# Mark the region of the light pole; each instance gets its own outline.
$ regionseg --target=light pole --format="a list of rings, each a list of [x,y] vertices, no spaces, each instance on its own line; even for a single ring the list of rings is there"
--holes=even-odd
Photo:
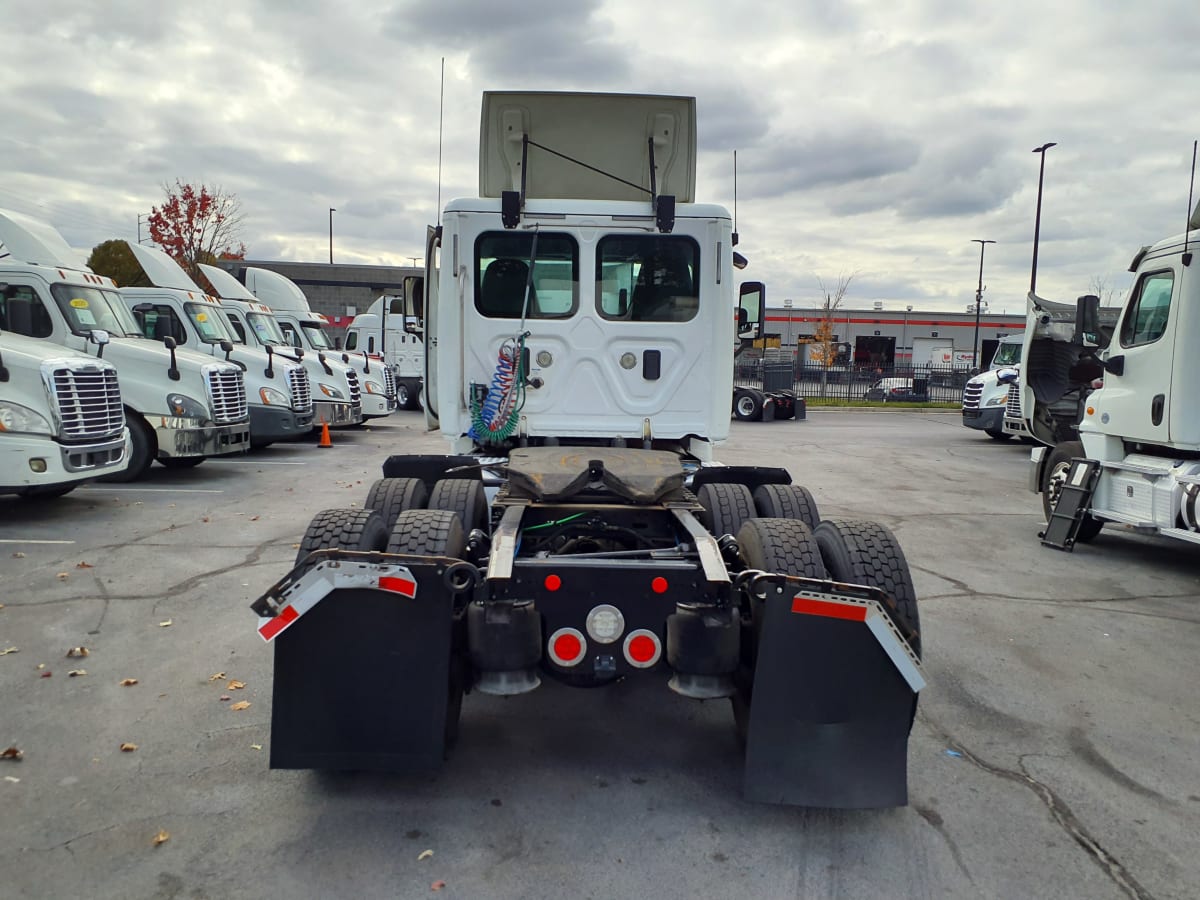
[[[1045,162],[1045,152],[1050,148],[1057,145],[1053,142],[1049,142],[1038,148],[1034,148],[1032,152],[1040,154],[1040,162],[1034,237],[1030,293],[1036,293],[1036,284],[1041,211]]]
[[[333,213],[337,210],[334,208],[329,208],[329,263],[333,265]]]
[[[904,314],[904,321],[900,350],[902,353],[907,346],[907,337],[908,319],[912,309],[912,305],[908,304]],[[910,369],[912,355],[910,350],[908,354],[908,358]],[[898,354],[894,364],[899,365],[898,358]]]
[[[975,330],[973,342],[973,357],[974,367],[977,371],[981,369],[979,362],[979,336],[983,286],[982,281],[985,245],[996,242],[992,240],[972,239],[972,242],[977,242],[981,244],[979,273],[979,279],[977,289],[975,309]]]

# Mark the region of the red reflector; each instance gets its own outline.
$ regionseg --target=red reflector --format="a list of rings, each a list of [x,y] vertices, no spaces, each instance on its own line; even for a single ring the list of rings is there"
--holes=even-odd
[[[655,641],[647,635],[637,635],[629,642],[628,651],[630,657],[633,662],[644,663],[653,659],[657,652],[657,646]]]
[[[565,662],[569,662],[578,658],[582,652],[582,643],[577,637],[569,633],[560,635],[555,641],[553,647],[555,655]]]
[[[544,583],[546,590],[551,591],[556,591],[560,589],[562,582],[560,577],[554,573],[546,576]]]
[[[277,615],[268,619],[259,629],[261,635],[267,642],[271,640],[300,617],[296,609],[291,606],[285,606]]]
[[[796,613],[814,615],[862,622],[866,621],[868,610],[865,606],[837,603],[807,598],[798,595],[793,599],[791,612]]]
[[[416,589],[416,583],[407,579],[396,577],[385,577],[379,577],[378,585],[380,589],[396,592],[411,598],[415,597]]]
[[[668,588],[668,580],[660,576],[654,578],[651,583],[651,587],[654,592],[658,594],[661,594],[666,592]]]

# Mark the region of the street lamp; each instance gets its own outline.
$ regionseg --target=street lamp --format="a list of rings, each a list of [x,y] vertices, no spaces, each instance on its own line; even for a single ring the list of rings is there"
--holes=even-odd
[[[977,242],[981,244],[979,273],[979,279],[977,289],[975,309],[975,330],[973,342],[973,356],[974,366],[977,371],[981,369],[979,358],[979,340],[980,318],[982,303],[983,286],[982,281],[985,245],[996,242],[992,240],[972,239],[972,242]]]
[[[1038,148],[1034,148],[1032,152],[1040,154],[1040,162],[1034,237],[1030,293],[1036,293],[1036,283],[1041,211],[1042,205],[1043,184],[1045,161],[1045,152],[1050,148],[1057,145],[1053,142],[1049,142]]]
[[[329,208],[329,263],[333,265],[333,213],[337,210],[334,208]]]

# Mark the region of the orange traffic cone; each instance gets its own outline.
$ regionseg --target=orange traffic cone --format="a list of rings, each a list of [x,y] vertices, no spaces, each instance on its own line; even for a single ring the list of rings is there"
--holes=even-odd
[[[318,448],[329,448],[333,446],[331,440],[329,427],[326,421],[322,420],[322,427],[320,439],[318,443]]]

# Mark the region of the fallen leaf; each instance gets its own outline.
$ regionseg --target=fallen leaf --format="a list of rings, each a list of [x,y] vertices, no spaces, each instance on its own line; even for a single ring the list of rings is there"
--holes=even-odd
[[[446,882],[439,880],[435,881],[431,884],[431,890],[435,892],[439,891],[446,887]]]
[[[231,710],[238,711],[244,710],[250,707],[251,703],[248,701],[241,701],[234,704],[230,707]]]
[[[20,782],[19,778],[12,776],[5,776],[4,780],[7,782],[13,783],[15,784]]]
[[[249,521],[258,521],[261,517],[257,515],[254,516],[250,517]]]
[[[168,505],[168,508],[176,508],[176,504],[174,503],[172,503]]]
[[[228,684],[226,688],[228,690],[237,690],[245,688],[245,683],[241,681],[235,680],[231,680]]]
[[[85,561],[81,561],[74,566],[78,569],[85,569],[92,568],[95,566]]]
[[[224,679],[226,676],[226,672],[218,672],[211,675],[207,681],[212,682]]]
[[[299,543],[296,543],[292,544],[292,549],[299,549],[300,545]]]
[[[138,745],[130,742],[125,742],[120,745],[120,752],[133,752],[138,750]]]
[[[263,748],[261,744],[251,744],[251,749],[257,751],[261,751]]]
[[[0,752],[0,759],[18,761],[23,758],[23,752],[15,746],[11,746]]]
[[[60,580],[65,580],[70,577],[68,572],[60,572],[55,575]]]
[[[435,852],[431,849],[427,849],[422,851],[417,858],[419,862],[420,861],[433,856]]]
[[[40,673],[40,678],[48,678],[52,677],[52,671],[47,670]]]
[[[90,652],[86,647],[81,646],[79,647],[70,648],[66,654],[67,658],[83,658],[89,656]]]
[[[19,551],[12,554],[13,558],[25,558],[27,554]]]
[[[85,676],[88,674],[86,670],[82,669],[76,669],[68,672],[68,677],[74,677]]]
[[[7,655],[19,652],[19,648],[13,646],[0,650],[0,656]]]
[[[169,627],[173,625],[173,619],[168,619],[158,623],[159,627]]]
[[[138,679],[134,678],[126,678],[120,681],[120,686],[132,686],[138,684]]]
[[[221,695],[218,699],[222,702],[228,701],[232,699],[229,695]]]
[[[165,830],[160,830],[153,840],[153,846],[157,847],[168,841],[170,837],[169,833]]]
[[[0,610],[4,609],[5,607],[5,605],[1,603],[0,604]]]
[[[39,670],[41,670],[45,669],[45,663],[40,663],[35,667]]]
[[[201,518],[201,522],[206,523],[210,522],[210,517],[206,516]]]

